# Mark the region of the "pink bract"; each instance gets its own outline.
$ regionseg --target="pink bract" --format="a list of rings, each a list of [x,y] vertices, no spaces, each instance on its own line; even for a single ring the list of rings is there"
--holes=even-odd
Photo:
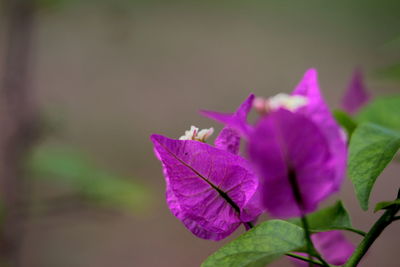
[[[314,244],[316,248],[321,254],[324,259],[330,264],[337,265],[341,265],[345,264],[355,250],[355,246],[349,241],[346,238],[340,231],[335,230],[331,231],[317,233],[312,235],[312,239]],[[291,258],[292,262],[299,267],[307,267],[308,263],[303,261]],[[307,257],[306,253],[297,253],[303,256]]]
[[[258,179],[248,162],[241,157],[230,152],[219,149],[198,141],[186,140],[175,140],[159,135],[151,135],[154,146],[155,154],[162,163],[166,184],[166,192],[167,202],[172,213],[183,222],[192,233],[201,238],[215,240],[219,240],[228,236],[238,228],[240,224],[249,222],[257,218],[260,213],[259,205],[254,205],[253,197],[258,187]]]
[[[360,69],[355,70],[350,82],[345,93],[342,98],[341,105],[344,110],[352,114],[355,113],[370,100],[370,96],[366,89],[364,82],[363,74]]]

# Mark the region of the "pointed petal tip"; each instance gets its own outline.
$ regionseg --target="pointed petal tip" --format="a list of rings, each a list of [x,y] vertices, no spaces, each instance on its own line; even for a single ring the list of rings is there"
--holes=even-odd
[[[316,68],[311,68],[309,69],[308,69],[305,73],[303,77],[308,79],[317,80],[318,76],[318,72]]]
[[[319,87],[318,77],[318,73],[316,69],[314,68],[309,68],[305,73],[298,84],[297,85],[292,93],[292,95],[300,95],[308,97],[312,97],[316,99],[318,99],[322,98],[321,93]]]
[[[230,122],[233,115],[233,114],[219,112],[207,110],[200,110],[199,113],[204,116],[218,121],[222,123],[226,123]]]
[[[306,72],[306,74],[313,75],[318,75],[318,72],[316,68],[312,67],[313,68],[309,68]]]
[[[247,98],[247,100],[253,100],[255,98],[255,94],[254,93],[250,93]]]
[[[156,134],[152,134],[150,135],[150,139],[154,144],[154,142],[159,140],[160,136],[161,135]]]
[[[170,139],[162,135],[156,134],[151,134],[150,136],[150,140],[154,143],[152,144],[161,143],[163,140]]]
[[[253,105],[253,102],[255,98],[255,96],[252,92],[242,103],[236,111],[235,114],[243,117],[247,117],[247,115],[250,111]]]
[[[202,115],[209,118],[218,120],[219,121],[223,120],[222,122],[226,121],[226,119],[230,118],[234,115],[243,110],[247,113],[251,107],[252,103],[255,98],[255,94],[254,93],[250,93],[247,97],[242,103],[236,111],[235,113],[227,113],[214,111],[201,109],[199,112]]]
[[[347,112],[351,114],[355,113],[367,103],[370,99],[370,94],[367,89],[364,80],[363,72],[360,67],[356,67],[353,72],[349,82],[347,88],[342,97],[340,105]]]

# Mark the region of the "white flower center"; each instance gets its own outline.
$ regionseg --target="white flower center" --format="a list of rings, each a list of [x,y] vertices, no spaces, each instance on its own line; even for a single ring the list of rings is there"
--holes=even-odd
[[[178,139],[181,140],[194,140],[204,142],[213,134],[214,130],[212,127],[208,129],[203,129],[199,131],[199,128],[195,127],[196,126],[191,126],[190,130],[185,131],[185,134]]]
[[[306,97],[298,95],[290,95],[282,93],[281,93],[267,99],[260,98],[256,98],[254,102],[254,108],[261,113],[268,113],[269,111],[273,111],[279,109],[279,108],[283,108],[293,112],[302,107],[308,104],[308,100]]]

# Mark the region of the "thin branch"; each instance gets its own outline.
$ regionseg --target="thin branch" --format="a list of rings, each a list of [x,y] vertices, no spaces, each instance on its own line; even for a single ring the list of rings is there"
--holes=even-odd
[[[364,238],[360,243],[348,261],[344,266],[347,267],[354,267],[358,265],[358,264],[374,242],[377,239],[387,226],[391,224],[394,220],[400,216],[395,216],[400,210],[400,205],[393,205],[385,211],[385,213],[378,219]],[[397,197],[399,200],[400,196],[400,189]]]
[[[312,255],[314,251],[314,247],[313,243],[311,239],[311,234],[309,228],[308,222],[305,216],[303,214],[301,217],[301,221],[304,231],[305,241],[306,239],[307,250],[309,262],[309,267],[313,267],[312,259]]]
[[[309,267],[313,267],[313,263],[311,261],[313,256],[320,260],[323,266],[328,267],[330,266],[322,257],[318,252],[315,247],[311,238],[311,235],[307,219],[305,215],[304,208],[304,204],[301,193],[299,185],[297,180],[297,176],[295,171],[293,168],[289,167],[288,172],[288,178],[293,194],[295,200],[302,214],[301,218],[301,222],[304,230],[304,234],[307,247],[308,257],[309,255]]]
[[[330,229],[335,230],[343,230],[355,233],[363,237],[367,234],[367,233],[361,230],[350,227],[334,227]]]
[[[307,248],[309,256],[309,260],[311,260],[313,256],[317,258],[321,263],[323,266],[328,267],[330,266],[322,257],[318,252],[315,247],[311,238],[311,234],[309,229],[309,225],[306,216],[302,215],[301,220],[305,234],[305,238],[307,243]],[[309,263],[312,265],[312,264],[310,261]]]
[[[317,261],[312,259],[310,260],[309,258],[305,257],[302,256],[294,253],[287,253],[284,255],[294,258],[307,262],[318,265],[324,265],[319,261]]]

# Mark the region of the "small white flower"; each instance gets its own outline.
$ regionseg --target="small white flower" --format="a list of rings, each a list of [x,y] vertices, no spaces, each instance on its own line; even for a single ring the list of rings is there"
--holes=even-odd
[[[202,129],[202,130],[198,132],[196,139],[200,140],[198,141],[203,141],[203,142],[205,141],[213,134],[214,130],[212,127],[208,129]]]
[[[178,139],[181,140],[194,140],[195,136],[196,136],[199,129],[196,127],[195,126],[191,126],[190,130],[185,131],[185,134]]]
[[[178,139],[181,140],[194,140],[204,142],[213,134],[214,130],[212,127],[208,129],[203,129],[199,131],[199,128],[195,127],[196,126],[191,126],[190,130],[185,131],[185,134]]]
[[[253,101],[253,106],[259,113],[263,114],[282,108],[286,109],[293,112],[302,107],[308,104],[308,99],[305,97],[297,95],[290,95],[281,93],[267,99],[262,98],[258,97]]]
[[[274,96],[272,97],[267,100],[267,104],[271,110],[276,110],[280,108],[284,108],[288,110],[293,112],[302,107],[308,104],[308,100],[306,97],[297,95],[290,95],[281,93]]]

